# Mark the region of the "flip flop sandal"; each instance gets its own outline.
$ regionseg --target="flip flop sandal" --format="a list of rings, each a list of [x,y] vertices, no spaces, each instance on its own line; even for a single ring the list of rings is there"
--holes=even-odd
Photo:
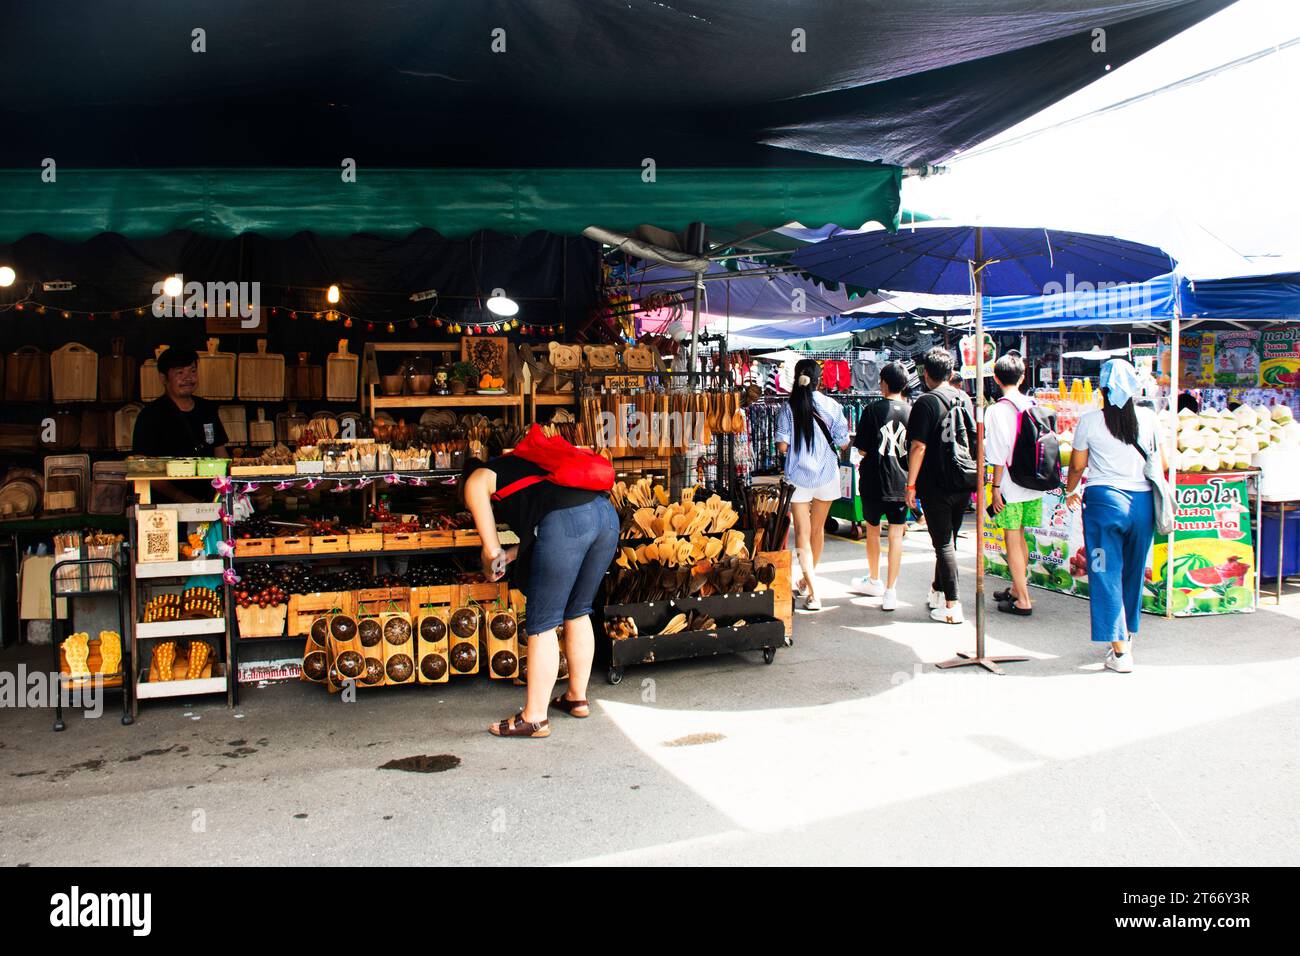
[[[1008,588],[1001,591],[995,592],[993,595],[995,602],[1013,602],[1014,598],[1012,593],[1012,589]]]
[[[585,719],[590,716],[590,708],[589,701],[585,700],[570,700],[563,694],[558,697],[550,701],[550,706],[562,710],[570,716],[580,719]],[[578,714],[573,711],[577,708],[586,708],[588,713]]]
[[[996,608],[999,612],[1011,614],[1019,616],[1031,616],[1033,612],[1033,608],[1027,609],[1021,609],[1012,602],[1007,602],[999,601]]]
[[[541,738],[548,737],[550,732],[549,720],[545,719],[539,722],[527,722],[522,719],[522,710],[512,718],[506,719],[491,727],[489,733],[499,737],[518,737]]]

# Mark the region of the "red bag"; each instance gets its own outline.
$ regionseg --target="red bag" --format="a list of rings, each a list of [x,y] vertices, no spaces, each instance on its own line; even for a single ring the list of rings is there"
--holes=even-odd
[[[608,460],[594,452],[577,448],[559,435],[547,437],[540,425],[533,424],[526,435],[513,450],[513,454],[544,469],[548,474],[524,477],[498,490],[491,498],[499,501],[516,492],[545,480],[564,487],[604,492],[610,491],[614,485],[615,473],[613,466]]]

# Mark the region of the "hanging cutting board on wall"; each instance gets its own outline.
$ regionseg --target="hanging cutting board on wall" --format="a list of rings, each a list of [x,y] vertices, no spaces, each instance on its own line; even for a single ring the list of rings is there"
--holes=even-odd
[[[329,355],[327,361],[326,377],[327,381],[326,396],[329,401],[356,401],[357,397],[358,369],[359,365],[358,356],[348,351],[348,340],[342,338],[338,344],[338,351]]]
[[[98,354],[80,343],[70,342],[51,353],[50,358],[52,396],[55,403],[91,401],[96,400],[98,379]]]
[[[298,364],[286,368],[286,378],[285,397],[289,399],[314,401],[322,399],[324,395],[324,369],[320,366],[310,364],[310,353],[301,351],[298,355]]]
[[[146,404],[156,399],[164,393],[162,379],[157,370],[157,361],[168,347],[166,344],[155,347],[154,357],[145,360],[139,367],[140,400]]]
[[[6,357],[5,394],[6,401],[17,402],[49,402],[50,374],[50,365],[48,356],[36,346],[22,346]]]
[[[238,445],[247,444],[249,439],[246,408],[242,405],[227,405],[219,407],[218,414],[226,433],[229,444]]]
[[[125,353],[125,338],[115,336],[110,343],[111,353],[106,356],[101,356],[99,362],[99,400],[107,402],[126,402],[132,400],[136,384],[137,366],[136,358]]]
[[[285,396],[285,362],[283,354],[267,353],[267,339],[257,339],[257,352],[241,353],[238,357],[238,398],[244,401],[282,401]]]
[[[140,403],[130,403],[118,409],[114,416],[114,445],[117,450],[127,452],[131,451],[133,446],[133,434],[136,421],[143,407]]]
[[[198,353],[198,383],[194,394],[207,399],[218,401],[231,401],[235,396],[236,370],[236,355],[232,353],[218,351],[219,339],[210,337],[207,341],[207,351]]]

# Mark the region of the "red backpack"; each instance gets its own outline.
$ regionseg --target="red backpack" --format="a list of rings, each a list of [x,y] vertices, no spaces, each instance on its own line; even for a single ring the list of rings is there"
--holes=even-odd
[[[511,453],[544,469],[548,474],[524,477],[505,486],[492,495],[493,500],[499,501],[519,491],[543,481],[549,481],[559,486],[602,492],[609,492],[614,485],[615,473],[613,466],[609,461],[595,452],[577,448],[558,434],[548,437],[539,425],[533,424],[528,432]]]

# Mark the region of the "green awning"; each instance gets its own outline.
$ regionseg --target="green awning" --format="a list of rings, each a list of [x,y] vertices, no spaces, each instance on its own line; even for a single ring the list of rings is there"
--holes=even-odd
[[[336,238],[362,232],[392,238],[426,227],[453,238],[485,229],[518,235],[538,230],[573,236],[591,224],[625,232],[646,223],[677,232],[693,222],[721,224],[756,222],[778,226],[795,220],[811,227],[832,223],[852,228],[874,220],[892,229],[899,224],[901,168],[864,164],[853,168],[658,169],[655,182],[643,182],[641,169],[548,169],[434,170],[358,168],[355,182],[345,183],[337,169],[58,169],[56,183],[42,183],[40,170],[0,170],[0,242],[11,242],[35,232],[66,240],[82,240],[107,231],[139,239],[184,229],[220,239],[248,232],[281,238],[303,231]]]

